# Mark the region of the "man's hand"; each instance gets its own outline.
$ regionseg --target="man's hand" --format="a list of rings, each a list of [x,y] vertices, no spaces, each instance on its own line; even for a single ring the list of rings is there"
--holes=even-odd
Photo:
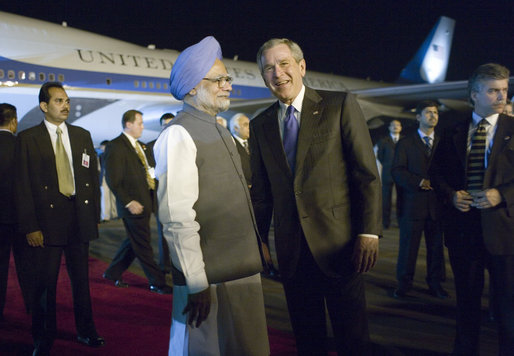
[[[422,190],[433,190],[432,186],[431,188],[431,183],[429,179],[422,179],[422,180],[419,185]]]
[[[473,203],[470,205],[478,209],[485,209],[489,208],[494,207],[501,203],[502,199],[501,195],[497,189],[493,188],[488,189],[473,194]]]
[[[265,261],[268,266],[273,264],[270,252],[268,247],[267,244],[263,243],[261,243],[262,250]]]
[[[467,191],[461,190],[460,191],[456,191],[453,196],[453,204],[455,208],[462,212],[468,212],[470,209],[471,205],[473,202],[473,198]]]
[[[131,214],[136,215],[140,214],[143,212],[144,208],[143,204],[142,206],[138,201],[132,200],[127,206],[127,207]]]
[[[39,230],[37,231],[26,234],[26,238],[29,245],[33,247],[44,247],[44,240],[43,236],[42,231]]]
[[[203,321],[205,321],[210,311],[211,299],[211,292],[210,287],[198,293],[188,295],[188,302],[183,311],[183,315],[189,313],[188,319],[187,323],[192,327],[199,327]]]
[[[374,237],[358,236],[355,243],[352,257],[352,261],[354,264],[356,272],[361,273],[369,271],[370,269],[374,267],[378,258],[379,244],[379,239]]]

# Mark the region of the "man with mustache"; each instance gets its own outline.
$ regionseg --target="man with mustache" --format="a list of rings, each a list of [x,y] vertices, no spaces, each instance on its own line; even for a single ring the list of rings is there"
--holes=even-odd
[[[174,64],[170,77],[170,91],[175,98],[184,101],[183,108],[159,137],[154,147],[158,185],[159,218],[163,225],[163,232],[170,249],[173,279],[173,305],[169,355],[269,355],[269,348],[260,275],[263,266],[259,250],[260,244],[247,185],[236,146],[228,130],[216,122],[216,114],[228,110],[232,79],[223,65],[220,44],[210,35],[181,53]]]
[[[16,203],[20,233],[25,235],[28,243],[31,247],[32,262],[36,271],[32,312],[32,333],[34,341],[34,355],[48,355],[56,335],[57,328],[56,317],[56,289],[62,254],[64,253],[67,269],[71,282],[76,327],[79,342],[92,347],[102,346],[105,340],[98,335],[93,320],[89,287],[88,264],[89,241],[98,238],[98,225],[100,217],[99,183],[95,149],[89,132],[81,128],[66,123],[70,110],[70,100],[61,83],[55,82],[47,82],[41,87],[39,95],[39,106],[45,117],[42,123],[19,133],[15,149],[16,167]]]
[[[514,355],[514,349],[514,119],[502,113],[508,93],[509,69],[498,64],[489,63],[479,66],[472,74],[468,82],[469,99],[473,106],[473,113],[463,121],[459,121],[444,131],[434,157],[433,184],[446,200],[444,235],[454,276],[457,301],[456,332],[453,355],[478,355],[481,318],[481,299],[484,282],[484,267],[489,269],[499,333],[499,355]]]

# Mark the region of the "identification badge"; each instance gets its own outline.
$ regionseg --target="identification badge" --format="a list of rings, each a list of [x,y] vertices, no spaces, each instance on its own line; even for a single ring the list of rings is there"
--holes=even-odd
[[[88,154],[84,153],[82,155],[82,166],[88,168],[89,168],[90,162],[90,156]]]

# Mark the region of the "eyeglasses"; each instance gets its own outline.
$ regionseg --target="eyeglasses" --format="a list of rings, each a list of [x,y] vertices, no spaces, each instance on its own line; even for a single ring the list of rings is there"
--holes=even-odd
[[[233,78],[230,76],[219,76],[221,77],[213,78],[202,78],[202,80],[207,80],[211,82],[217,82],[219,88],[224,88],[227,84],[232,84]]]

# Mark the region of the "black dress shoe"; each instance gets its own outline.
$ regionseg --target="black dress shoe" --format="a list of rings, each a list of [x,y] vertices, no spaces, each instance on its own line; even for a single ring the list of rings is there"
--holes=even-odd
[[[105,340],[102,337],[98,336],[88,337],[84,337],[79,335],[77,338],[78,342],[91,347],[99,347],[104,345],[105,344]]]
[[[46,349],[38,347],[36,347],[33,351],[32,356],[48,356],[50,355],[50,351]]]
[[[407,295],[408,290],[404,288],[396,288],[393,292],[393,297],[397,299],[402,299],[406,297]]]
[[[429,294],[440,299],[445,299],[449,297],[449,296],[448,292],[444,290],[441,286],[437,286],[439,287],[430,288],[429,290]]]
[[[127,288],[128,286],[128,284],[121,279],[122,278],[116,280],[110,277],[106,274],[104,272],[103,277],[103,278],[111,281],[114,282],[114,286],[118,288]]]
[[[150,291],[160,294],[172,294],[172,289],[170,286],[166,285],[162,286],[150,285],[149,287]]]

